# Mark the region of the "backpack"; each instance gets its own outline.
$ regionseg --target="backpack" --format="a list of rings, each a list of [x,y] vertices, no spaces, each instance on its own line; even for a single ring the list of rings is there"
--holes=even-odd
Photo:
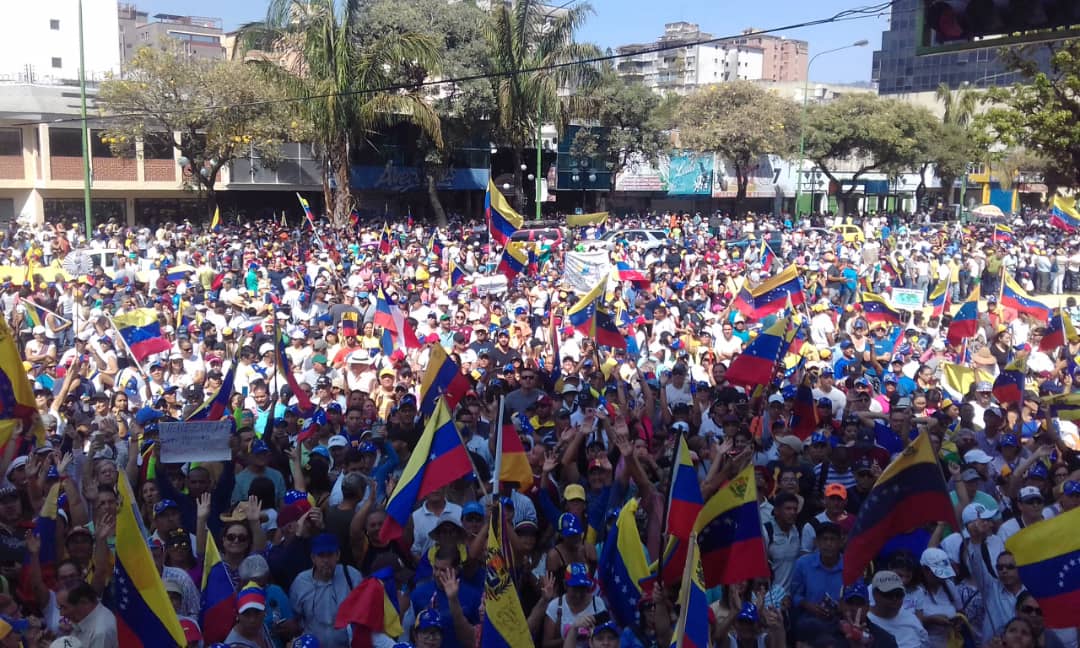
[[[774,543],[775,530],[774,525],[772,521],[768,521],[763,524],[767,537],[766,549]],[[794,527],[797,532],[798,540],[798,544],[801,548],[802,540],[802,530],[798,524],[793,524]],[[813,523],[817,522],[816,517],[809,522],[812,525],[816,532],[818,527]]]

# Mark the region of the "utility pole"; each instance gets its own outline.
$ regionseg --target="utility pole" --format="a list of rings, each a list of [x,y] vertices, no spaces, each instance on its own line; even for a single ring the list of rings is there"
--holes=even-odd
[[[89,133],[87,117],[86,73],[85,66],[83,7],[82,0],[78,0],[78,25],[79,47],[79,72],[81,103],[81,132],[84,182],[84,213],[85,236],[88,242],[92,234],[91,182]]]

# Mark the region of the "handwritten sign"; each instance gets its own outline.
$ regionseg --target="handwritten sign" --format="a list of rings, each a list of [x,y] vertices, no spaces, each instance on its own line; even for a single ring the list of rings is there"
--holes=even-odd
[[[159,424],[160,434],[159,441],[161,445],[160,459],[164,463],[205,462],[227,460],[231,458],[231,450],[229,444],[232,428],[231,421],[167,422]]]
[[[892,291],[892,301],[894,306],[901,309],[912,310],[919,309],[924,306],[925,298],[925,291],[913,289],[904,289],[894,288]]]

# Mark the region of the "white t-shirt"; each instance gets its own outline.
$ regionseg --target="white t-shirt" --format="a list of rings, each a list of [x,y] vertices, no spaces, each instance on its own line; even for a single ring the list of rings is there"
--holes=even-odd
[[[564,595],[548,603],[545,615],[559,626],[560,638],[565,638],[575,621],[582,616],[594,616],[601,612],[606,611],[606,606],[602,598],[593,595],[591,602],[577,615],[572,612],[566,602],[566,596]],[[588,646],[588,639],[586,635],[578,640],[578,646]]]
[[[872,612],[867,614],[867,619],[880,627],[894,637],[898,648],[930,648],[929,636],[922,624],[914,614],[902,609],[894,618],[888,619],[883,618]]]

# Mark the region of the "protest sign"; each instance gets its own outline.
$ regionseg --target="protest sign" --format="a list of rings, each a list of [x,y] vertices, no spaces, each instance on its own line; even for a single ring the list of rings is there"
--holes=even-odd
[[[167,422],[159,424],[161,448],[160,459],[163,463],[204,462],[228,460],[232,457],[229,442],[232,431],[232,423],[228,420],[223,421]]]

